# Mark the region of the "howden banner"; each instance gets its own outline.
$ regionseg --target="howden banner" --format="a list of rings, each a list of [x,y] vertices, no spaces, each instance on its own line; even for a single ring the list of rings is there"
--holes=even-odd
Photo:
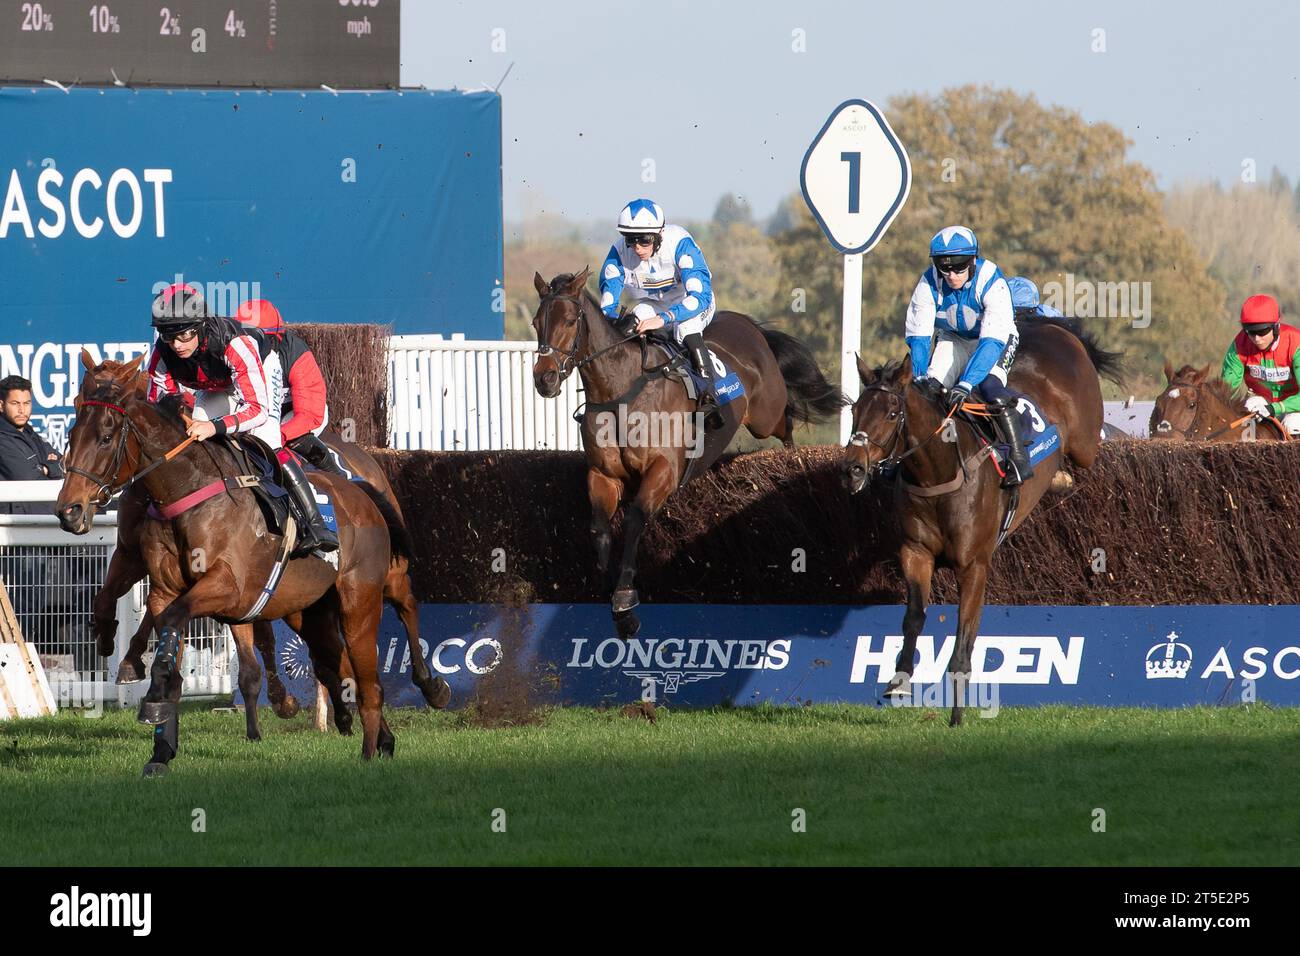
[[[537,690],[536,701],[594,706],[650,698],[669,705],[697,706],[845,702],[878,705],[901,647],[902,606],[797,606],[641,605],[642,628],[636,639],[625,641],[614,633],[607,606],[538,604],[519,608],[425,603],[419,611],[423,654],[432,671],[450,682],[461,706],[498,667],[514,668]],[[1288,706],[1300,705],[1300,606],[1062,607],[986,607],[974,655],[970,706],[1054,704],[1159,707],[1256,702]],[[945,706],[943,679],[956,631],[956,606],[932,605],[917,646],[911,704]],[[393,613],[386,610],[379,638],[379,663],[387,703],[401,706],[422,703],[412,683],[406,636]],[[312,700],[310,663],[301,641],[279,621],[275,624],[281,669],[294,692]],[[498,687],[519,688],[521,681],[508,678]]]

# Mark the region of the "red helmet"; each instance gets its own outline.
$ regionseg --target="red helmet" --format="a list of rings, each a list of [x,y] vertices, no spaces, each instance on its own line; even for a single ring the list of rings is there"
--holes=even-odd
[[[237,313],[238,320],[244,324],[271,334],[282,334],[284,330],[284,324],[281,315],[273,304],[267,300],[249,300],[240,306]]]
[[[1275,325],[1280,322],[1280,311],[1277,301],[1269,295],[1257,294],[1246,299],[1241,309],[1240,321],[1243,326],[1252,326]]]

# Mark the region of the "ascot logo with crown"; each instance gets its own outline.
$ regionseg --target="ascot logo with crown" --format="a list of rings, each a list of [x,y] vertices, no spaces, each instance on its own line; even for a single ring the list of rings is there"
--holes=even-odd
[[[1154,645],[1146,654],[1145,667],[1147,679],[1176,678],[1186,678],[1192,663],[1192,651],[1188,645],[1177,641],[1178,634],[1172,630],[1167,636],[1166,643]]]

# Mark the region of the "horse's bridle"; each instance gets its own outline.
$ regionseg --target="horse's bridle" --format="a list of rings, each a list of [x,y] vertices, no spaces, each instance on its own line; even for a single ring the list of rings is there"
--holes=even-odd
[[[562,356],[558,369],[561,380],[584,365],[591,357],[581,363],[577,359],[578,353],[582,350],[584,334],[587,330],[587,323],[585,305],[580,295],[564,295],[550,291],[542,300],[543,320],[539,335],[538,356],[544,356],[555,352]],[[556,301],[571,301],[577,306],[579,314],[578,331],[573,350],[565,350],[549,344],[550,305]]]
[[[135,482],[166,462],[193,440],[188,439],[167,454],[152,461],[143,468],[134,472],[123,481],[116,481],[124,465],[128,438],[134,431],[143,456],[144,443],[143,437],[125,409],[124,405],[98,399],[86,399],[79,404],[78,411],[88,406],[108,408],[121,414],[124,421],[109,469],[110,477],[101,476],[86,470],[65,464],[62,470],[91,480],[97,487],[96,494],[91,503],[100,508],[106,506],[113,497]]]
[[[578,360],[577,356],[584,347],[583,339],[584,331],[589,338],[588,322],[584,302],[580,295],[563,295],[552,292],[541,298],[544,319],[539,334],[538,356],[544,356],[553,352],[563,356],[557,370],[562,382],[570,374],[581,369],[606,353],[638,337],[638,333],[634,332],[622,338],[613,344],[589,355],[584,359]],[[565,350],[551,345],[545,341],[549,336],[550,304],[556,300],[573,302],[578,306],[579,316],[579,330],[572,350]]]
[[[1198,399],[1192,420],[1181,436],[1185,440],[1190,440],[1195,433],[1197,424],[1201,416],[1204,406],[1204,402],[1199,400],[1199,395],[1197,391],[1197,386],[1185,383],[1171,382],[1164,394],[1175,388],[1192,392]],[[1171,422],[1171,432],[1174,430]]]
[[[883,385],[868,385],[863,387],[863,391],[881,391],[890,396],[898,410],[898,420],[895,426],[887,449],[885,444],[875,441],[865,430],[855,431],[850,438],[849,445],[861,447],[876,446],[887,456],[868,468],[868,479],[885,469],[895,467],[908,457],[924,448],[954,420],[951,412],[946,414],[938,427],[914,447],[898,455],[896,451],[901,441],[905,441],[906,419],[906,400],[904,395]],[[967,460],[963,457],[959,443],[953,442],[960,472],[958,478],[964,480],[967,476]]]
[[[906,402],[903,395],[883,385],[866,385],[862,391],[880,391],[891,397],[891,411],[897,408],[898,418],[887,445],[882,442],[875,441],[866,430],[857,430],[850,436],[849,445],[868,448],[874,446],[880,449],[885,457],[873,464],[868,464],[868,477],[896,464],[912,452],[906,452],[902,455],[894,454],[903,438],[906,419]]]

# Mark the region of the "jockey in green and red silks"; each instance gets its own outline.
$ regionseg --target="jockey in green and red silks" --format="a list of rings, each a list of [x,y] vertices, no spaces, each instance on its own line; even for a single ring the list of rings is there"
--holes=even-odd
[[[1272,296],[1254,295],[1245,300],[1240,313],[1241,331],[1235,336],[1224,357],[1221,377],[1233,390],[1245,384],[1250,393],[1246,400],[1246,409],[1260,418],[1276,417],[1290,436],[1300,436],[1300,329],[1282,323],[1278,304]]]

